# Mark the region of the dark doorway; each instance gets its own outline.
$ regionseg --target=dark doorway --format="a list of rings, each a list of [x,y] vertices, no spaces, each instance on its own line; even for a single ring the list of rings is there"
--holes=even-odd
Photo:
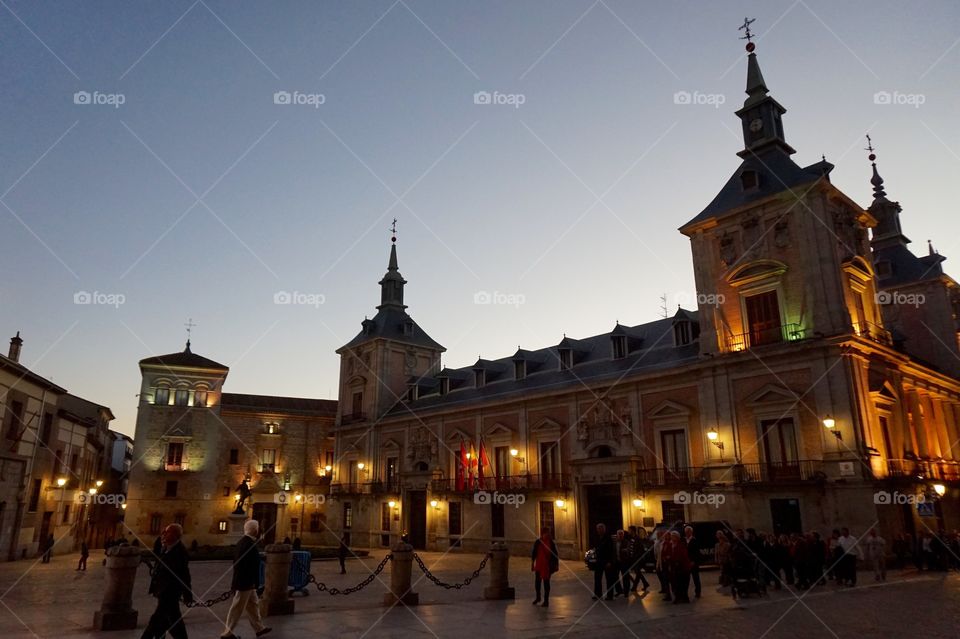
[[[799,499],[771,499],[770,502],[773,527],[773,532],[777,535],[803,532],[801,518]]]
[[[750,331],[750,346],[756,346],[779,342],[783,340],[777,294],[776,290],[750,296],[745,299],[746,312]]]
[[[662,523],[673,526],[686,521],[685,505],[672,500],[661,500],[662,519]]]
[[[259,522],[261,533],[266,544],[271,544],[275,543],[276,537],[277,513],[277,504],[273,503],[253,503],[253,519]]]
[[[586,486],[589,539],[593,539],[597,523],[604,523],[609,534],[623,527],[623,513],[621,493],[619,484],[603,484]]]
[[[407,496],[408,527],[409,541],[415,549],[424,550],[426,547],[426,491],[408,491]]]
[[[41,552],[47,549],[48,538],[50,533],[50,528],[52,519],[54,512],[48,511],[43,513],[40,531],[39,546]]]

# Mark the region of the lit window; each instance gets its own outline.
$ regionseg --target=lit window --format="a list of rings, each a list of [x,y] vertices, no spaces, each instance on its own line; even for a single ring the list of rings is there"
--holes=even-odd
[[[227,520],[219,520],[218,525],[218,531],[221,533],[226,533],[228,530],[228,524]]]
[[[194,406],[199,407],[206,407],[207,405],[208,389],[196,389],[194,396]]]
[[[154,403],[157,405],[168,405],[170,396],[169,393],[170,389],[166,387],[158,387],[155,392],[155,398]]]
[[[265,424],[265,433],[270,434],[279,434],[279,423],[273,422],[269,422]]]
[[[175,405],[180,406],[188,406],[188,396],[189,394],[187,389],[177,389],[175,392]]]

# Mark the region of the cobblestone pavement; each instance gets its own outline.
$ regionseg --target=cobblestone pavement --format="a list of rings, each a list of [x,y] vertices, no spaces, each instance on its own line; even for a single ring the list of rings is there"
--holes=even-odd
[[[771,592],[768,597],[736,601],[715,591],[717,572],[704,572],[704,597],[691,604],[672,605],[656,594],[598,603],[591,600],[593,575],[577,562],[565,562],[554,578],[550,609],[532,606],[533,588],[528,559],[512,558],[510,567],[511,583],[517,590],[516,602],[486,601],[481,597],[489,576],[485,573],[463,590],[444,590],[427,581],[414,564],[414,590],[420,594],[420,605],[412,609],[383,607],[380,602],[389,582],[389,567],[363,591],[347,596],[332,596],[314,591],[308,596],[296,596],[296,615],[270,618],[274,638],[339,637],[351,638],[479,636],[483,639],[554,637],[672,637],[751,638],[875,637],[888,638],[922,635],[926,639],[960,637],[960,575],[893,571],[885,583],[876,584],[867,572],[860,572],[860,587],[842,589],[830,584],[807,593]],[[138,638],[155,604],[147,594],[148,575],[141,566],[134,593],[134,606],[139,612],[139,629],[98,634],[91,630],[94,611],[99,607],[104,585],[104,569],[95,553],[86,573],[75,572],[75,557],[56,557],[49,565],[26,561],[0,564],[0,639],[27,637],[109,637],[125,639]],[[336,562],[314,562],[312,571],[321,582],[341,588],[360,582],[385,554],[375,550],[369,559],[349,561],[347,575],[340,576]],[[229,588],[230,562],[198,562],[191,565],[195,592],[202,598],[209,598]],[[466,577],[479,563],[481,556],[422,553],[426,564],[442,579],[452,582]],[[185,617],[191,638],[219,636],[229,603],[222,603],[209,610],[193,609]],[[236,631],[245,639],[254,635],[244,619]]]

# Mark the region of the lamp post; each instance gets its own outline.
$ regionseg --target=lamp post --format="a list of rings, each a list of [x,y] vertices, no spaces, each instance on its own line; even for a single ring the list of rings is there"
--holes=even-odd
[[[836,427],[836,422],[834,418],[828,414],[827,416],[823,418],[822,423],[826,430],[833,434],[836,439],[837,452],[840,453],[840,443],[842,440],[842,434]]]

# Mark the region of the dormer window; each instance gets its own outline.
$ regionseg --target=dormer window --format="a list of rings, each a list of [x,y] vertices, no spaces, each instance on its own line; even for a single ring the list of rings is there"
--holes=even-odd
[[[369,319],[365,319],[362,323],[362,331],[364,335],[368,335],[372,334],[375,326],[375,322]]]
[[[687,321],[676,322],[673,328],[674,330],[674,341],[676,346],[681,346],[690,344],[693,339],[693,332],[691,322]]]
[[[526,360],[515,360],[514,364],[515,380],[523,380],[526,376]]]
[[[450,381],[448,377],[443,377],[439,380],[441,385],[439,386],[441,395],[445,395],[449,393],[450,389]]]
[[[891,264],[889,260],[881,260],[875,263],[877,276],[882,279],[890,277],[892,274],[892,269]]]
[[[614,335],[612,339],[613,359],[621,359],[627,357],[627,339],[625,335]]]
[[[559,348],[558,350],[559,356],[560,370],[570,370],[573,366],[573,353],[571,348]]]
[[[484,387],[486,378],[485,374],[485,370],[481,369],[475,369],[475,384],[476,388],[480,388]]]
[[[408,401],[416,401],[419,397],[419,385],[416,383],[411,383],[408,388],[407,397]]]
[[[751,170],[744,170],[740,176],[741,184],[744,191],[756,190],[759,186],[759,175],[757,171]]]
[[[414,323],[411,319],[403,322],[403,334],[409,337],[413,336],[414,332]]]

